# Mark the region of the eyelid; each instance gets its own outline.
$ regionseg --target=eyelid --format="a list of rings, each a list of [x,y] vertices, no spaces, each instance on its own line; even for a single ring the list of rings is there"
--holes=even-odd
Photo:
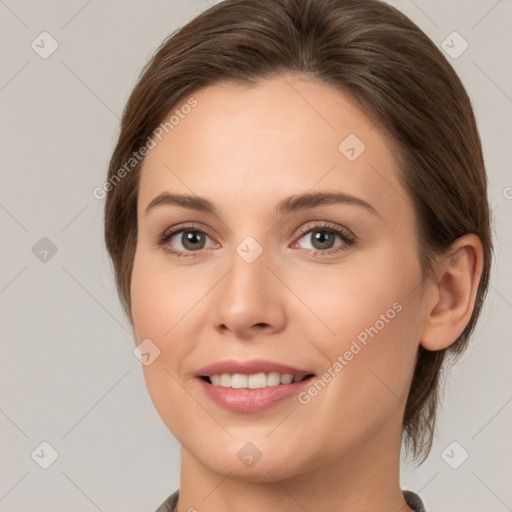
[[[325,229],[331,229],[335,231],[339,231],[343,233],[346,237],[354,240],[357,238],[350,230],[343,226],[333,223],[329,221],[310,221],[305,224],[299,228],[299,234],[302,235],[312,230],[324,228]]]
[[[157,238],[160,239],[168,238],[169,236],[173,236],[179,232],[186,230],[203,232],[213,239],[213,237],[210,230],[206,227],[201,224],[193,222],[187,223],[185,223],[176,225],[164,230],[164,232]]]

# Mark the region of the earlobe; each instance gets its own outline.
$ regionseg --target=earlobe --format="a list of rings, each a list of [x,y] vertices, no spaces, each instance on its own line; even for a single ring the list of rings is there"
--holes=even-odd
[[[431,291],[426,295],[431,298],[426,300],[424,322],[421,337],[421,345],[428,350],[435,351],[447,348],[456,341],[470,320],[474,306],[483,266],[483,249],[480,239],[474,234],[466,234],[456,240],[439,260],[436,267],[436,278],[432,277],[426,285]]]

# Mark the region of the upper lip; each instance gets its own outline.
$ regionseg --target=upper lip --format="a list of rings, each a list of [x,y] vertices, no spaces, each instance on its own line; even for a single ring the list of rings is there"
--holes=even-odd
[[[277,372],[281,374],[291,374],[295,376],[305,376],[309,374],[313,374],[313,372],[277,362],[261,359],[247,360],[249,361],[225,360],[216,362],[203,367],[196,372],[196,377],[203,377],[226,373],[229,374],[254,374],[262,372]]]

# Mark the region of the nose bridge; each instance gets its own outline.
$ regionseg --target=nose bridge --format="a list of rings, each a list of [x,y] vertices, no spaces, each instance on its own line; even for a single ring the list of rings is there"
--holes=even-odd
[[[279,289],[280,284],[268,267],[272,267],[270,255],[258,241],[253,236],[247,236],[235,247],[229,262],[230,268],[217,292],[215,299],[215,315],[213,320],[216,326],[222,326],[242,336],[245,331],[256,325],[260,326],[264,324],[273,329],[280,329],[284,321],[284,310],[282,300],[282,293]]]
[[[269,286],[273,284],[268,282],[272,274],[267,267],[269,264],[269,256],[263,246],[253,236],[247,236],[235,247],[232,257],[230,261],[231,269],[227,277],[228,284],[225,292],[226,296],[230,296],[234,307],[240,301],[240,308],[243,304],[250,305],[250,300],[263,300],[265,295],[270,292]]]

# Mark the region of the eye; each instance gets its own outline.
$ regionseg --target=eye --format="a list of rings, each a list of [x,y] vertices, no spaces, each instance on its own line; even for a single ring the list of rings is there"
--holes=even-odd
[[[211,239],[206,232],[193,226],[182,227],[182,228],[164,232],[162,236],[158,239],[157,244],[162,247],[167,251],[179,257],[183,256],[188,257],[196,256],[195,252],[199,252],[207,248],[206,243],[207,239]]]
[[[355,241],[353,236],[346,229],[326,223],[308,225],[300,229],[302,235],[298,242],[303,239],[310,242],[310,247],[302,247],[312,251],[315,255],[319,253],[330,254],[348,249]],[[340,242],[335,247],[337,237]]]

